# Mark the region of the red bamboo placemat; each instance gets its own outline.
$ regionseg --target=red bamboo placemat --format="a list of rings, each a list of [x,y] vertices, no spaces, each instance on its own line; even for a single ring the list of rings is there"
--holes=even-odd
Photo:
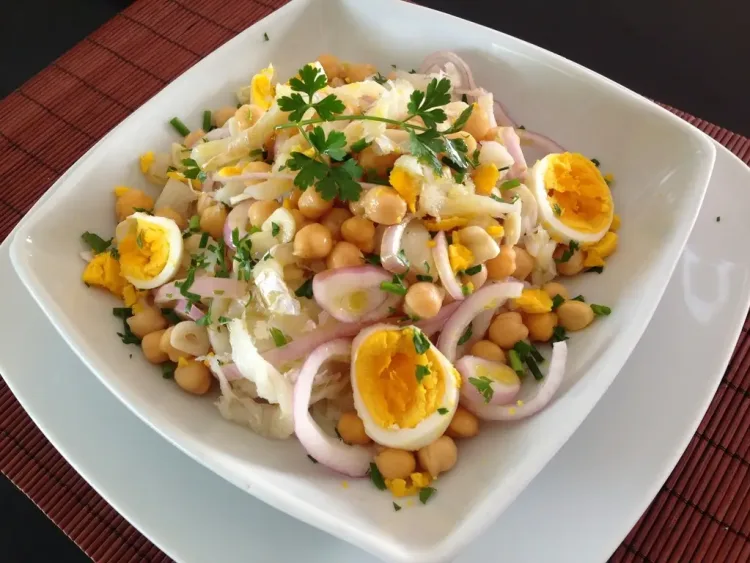
[[[0,242],[7,236],[21,217],[69,166],[82,156],[98,139],[195,62],[262,17],[284,4],[286,0],[138,0],[10,95],[0,102],[0,177],[22,177],[24,181],[5,186],[0,198]],[[750,321],[746,322],[730,364],[707,413],[679,463],[646,512],[611,558],[611,562],[750,561]],[[96,562],[133,561],[158,562],[171,560],[119,515],[69,466],[24,412],[4,382],[0,378],[0,470],[34,501],[52,520]],[[668,108],[717,140],[750,164],[750,140],[685,113]]]

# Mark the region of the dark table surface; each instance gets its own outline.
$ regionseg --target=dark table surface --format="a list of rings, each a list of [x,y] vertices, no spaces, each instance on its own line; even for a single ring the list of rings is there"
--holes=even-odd
[[[497,29],[549,49],[607,76],[644,95],[676,107],[745,135],[750,135],[750,107],[747,94],[750,84],[747,64],[750,59],[750,35],[746,27],[750,18],[750,2],[723,0],[687,2],[680,0],[629,0],[625,3],[594,0],[495,2],[488,0],[418,0],[423,4]],[[24,2],[4,2],[0,28],[0,96],[5,96],[130,3],[126,0],[32,0]],[[0,478],[0,560],[11,563],[45,561],[80,563],[89,559],[21,493],[6,478]]]

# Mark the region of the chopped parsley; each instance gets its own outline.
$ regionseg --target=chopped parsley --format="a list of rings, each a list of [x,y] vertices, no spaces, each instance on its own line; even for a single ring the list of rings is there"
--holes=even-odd
[[[418,364],[416,367],[416,378],[418,383],[421,383],[422,379],[427,376],[431,373],[428,367],[425,365]]]
[[[360,152],[371,145],[373,142],[368,141],[364,138],[359,140],[352,144],[350,148],[352,152]]]
[[[162,314],[170,324],[175,325],[173,324],[178,324],[181,320],[174,310],[170,308],[162,308],[161,311]]]
[[[90,247],[95,254],[101,253],[105,251],[112,245],[113,239],[106,240],[101,237],[97,234],[86,231],[81,236],[82,240]]]
[[[264,31],[263,38],[265,42],[269,41],[269,37],[267,33],[265,32]]]
[[[133,207],[133,211],[150,215],[154,215],[153,214],[150,210],[140,207]]]
[[[422,504],[426,504],[431,497],[436,493],[436,489],[432,487],[423,487],[419,492],[419,499]]]
[[[313,299],[313,278],[308,278],[300,287],[295,290],[295,295],[298,297],[304,297],[309,299]]]
[[[402,296],[406,295],[407,291],[407,287],[403,284],[403,275],[394,274],[391,282],[381,282],[380,287],[381,290]]]
[[[381,259],[379,255],[375,254],[367,254],[364,258],[367,263],[377,266],[381,266]]]
[[[118,318],[122,319],[123,323],[123,333],[116,333],[121,339],[124,344],[131,344],[140,345],[141,341],[131,330],[126,320],[133,316],[132,308],[126,307],[122,308],[113,308],[113,315]]]
[[[195,160],[191,158],[182,159],[182,163],[185,168],[182,172],[185,177],[189,179],[197,179],[204,182],[207,177],[206,173],[202,170]]]
[[[418,281],[427,282],[431,282],[433,281],[433,277],[429,275],[416,274],[416,278]]]
[[[415,329],[413,336],[413,340],[415,348],[416,353],[419,355],[425,354],[430,347],[430,342],[421,330]]]
[[[397,255],[398,260],[408,269],[409,269],[410,265],[410,263],[407,257],[406,257],[404,249],[400,249]]]
[[[172,379],[177,366],[175,362],[168,361],[161,364],[162,376],[165,379]]]
[[[543,379],[543,375],[539,369],[537,363],[531,356],[526,359],[526,364],[534,377],[538,381]]]
[[[205,232],[201,234],[199,245],[200,250],[201,249],[205,249],[207,247],[209,239],[209,233]]]
[[[559,204],[555,203],[553,206],[553,212],[556,213],[554,214],[559,216],[562,214],[562,210]]]
[[[386,489],[385,481],[380,471],[375,463],[370,463],[370,468],[368,472],[371,480],[375,487],[382,491]]]
[[[567,263],[572,257],[577,250],[579,250],[579,244],[576,240],[571,240],[568,246],[564,251],[560,258],[555,260],[558,263]]]
[[[437,409],[437,412],[442,415],[448,414],[449,410],[447,408],[441,407]]]
[[[388,79],[379,72],[377,74],[372,77],[372,79],[376,82],[381,85],[385,84],[388,80]]]
[[[571,299],[575,301],[585,302],[585,298],[581,295],[580,294],[575,297]]]
[[[279,233],[280,231],[280,227],[276,222],[272,222],[272,231],[271,229],[272,236],[276,237]]]
[[[591,161],[596,167],[600,167],[600,161],[598,159],[594,158],[593,158],[589,160],[591,160]]]
[[[191,233],[196,233],[200,231],[200,216],[195,215],[190,218],[188,225],[188,231]]]
[[[517,351],[514,349],[508,350],[508,359],[511,367],[516,373],[519,377],[523,377],[525,374],[525,370],[522,362]]]
[[[561,326],[556,326],[553,330],[552,342],[558,342],[568,340],[566,333],[566,329]]]
[[[471,292],[470,287],[467,285],[462,285],[461,287],[462,293],[464,296],[468,296]]]
[[[479,393],[483,396],[485,403],[489,403],[494,395],[494,390],[492,387],[492,380],[485,376],[483,376],[478,378],[474,377],[470,377],[468,380],[470,384],[476,388]]]
[[[500,185],[500,190],[502,191],[515,188],[519,186],[521,184],[520,180],[516,178],[517,179],[513,179],[505,181]]]
[[[482,265],[479,264],[468,268],[463,272],[467,275],[470,276],[480,273],[482,269]]]
[[[315,458],[308,454],[307,456],[310,460],[311,461],[315,464],[319,463],[318,462]]]
[[[611,308],[607,306],[599,305],[595,304],[591,304],[590,307],[596,316],[607,316],[611,314]]]
[[[269,331],[273,339],[274,343],[276,347],[282,347],[288,343],[288,339],[284,333],[279,329],[275,327],[270,327]]]
[[[565,300],[559,293],[552,298],[552,311],[555,311],[558,307],[564,303]]]
[[[585,272],[595,273],[599,274],[603,273],[605,267],[601,266],[595,266],[597,267],[592,267],[585,270]]]
[[[472,323],[470,322],[462,334],[458,341],[458,345],[462,345],[466,343],[472,336],[472,329],[473,331]]]
[[[403,508],[400,505],[395,502],[392,503],[395,511],[397,512],[401,510]]]
[[[212,321],[210,311],[207,313],[202,317],[196,321],[195,321],[198,326],[202,326],[206,327],[211,325]]]

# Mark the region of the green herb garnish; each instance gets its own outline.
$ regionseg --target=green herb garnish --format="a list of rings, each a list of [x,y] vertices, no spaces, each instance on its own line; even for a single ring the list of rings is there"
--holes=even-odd
[[[395,511],[397,512],[401,510],[403,508],[400,505],[395,502],[392,503]]]
[[[465,329],[458,341],[458,345],[462,345],[464,344],[471,338],[472,334],[473,326],[472,328],[472,323],[470,322]]]
[[[442,407],[437,409],[437,412],[442,415],[448,414],[449,410],[446,408]]]
[[[513,179],[505,181],[500,185],[500,190],[503,191],[510,189],[516,188],[517,187],[521,184],[520,180],[516,178],[517,179]]]
[[[416,274],[416,278],[418,281],[427,282],[431,282],[433,281],[433,277],[429,275]]]
[[[419,355],[425,354],[430,347],[430,343],[428,339],[421,330],[415,329],[413,336],[413,340],[415,348],[416,353]]]
[[[367,254],[364,258],[367,263],[377,266],[381,266],[382,265],[380,256],[376,254]]]
[[[118,318],[122,319],[123,323],[123,332],[117,334],[125,345],[130,344],[140,345],[141,341],[132,331],[127,321],[133,314],[132,309],[128,307],[121,308],[113,308],[113,315]]]
[[[386,489],[385,481],[380,471],[375,463],[370,463],[370,468],[368,473],[372,482],[376,488],[382,491]]]
[[[526,359],[526,364],[534,377],[538,381],[543,379],[543,375],[539,369],[537,363],[531,356]]]
[[[394,294],[404,296],[407,292],[407,288],[403,282],[403,275],[396,274],[393,277],[391,282],[381,282],[380,289]]]
[[[557,294],[552,299],[552,311],[554,311],[561,305],[565,302],[565,300],[561,295]]]
[[[575,297],[571,299],[575,301],[585,302],[585,298],[581,295],[580,294]]]
[[[298,297],[304,297],[309,299],[313,299],[313,278],[308,278],[300,287],[295,290],[295,295]]]
[[[590,307],[596,316],[607,316],[611,314],[611,308],[607,306],[599,305],[595,304],[591,304]]]
[[[162,314],[170,324],[174,325],[179,323],[181,320],[174,310],[170,308],[162,308],[161,311]]]
[[[172,126],[180,135],[184,137],[190,134],[190,129],[177,117],[173,117],[169,122]]]
[[[96,255],[105,251],[109,248],[113,241],[113,239],[106,240],[96,234],[85,231],[81,236],[82,240],[93,250]]]
[[[603,273],[605,267],[601,266],[595,266],[597,267],[592,267],[585,270],[585,272],[590,273],[595,273],[599,274]]]
[[[418,364],[416,367],[416,378],[418,383],[421,383],[422,379],[427,376],[431,373],[428,367],[425,365]]]
[[[483,376],[478,378],[474,377],[470,377],[468,380],[471,385],[475,387],[480,394],[484,397],[484,402],[489,404],[494,394],[494,390],[491,385],[492,384],[492,380],[485,376]]]
[[[594,158],[593,158],[589,160],[591,160],[591,161],[596,167],[600,167],[600,161],[598,159]]]
[[[152,211],[149,210],[141,207],[133,207],[133,211],[142,213],[150,215],[153,215]]]
[[[209,110],[204,110],[203,114],[202,125],[202,129],[207,133],[212,127],[212,112]]]
[[[419,498],[422,504],[426,504],[436,491],[436,489],[432,487],[423,487],[419,492]]]
[[[352,152],[360,152],[371,145],[373,142],[368,141],[364,138],[359,140],[352,144],[350,148]]]
[[[557,342],[561,341],[568,340],[566,333],[566,329],[561,326],[556,326],[553,330],[552,342]]]
[[[371,78],[371,79],[381,85],[386,83],[389,80],[379,72]]]
[[[525,374],[525,370],[522,362],[517,351],[514,349],[508,350],[508,357],[511,367],[516,373],[519,377],[523,377]]]
[[[562,212],[562,210],[560,206],[556,203],[553,206],[553,211],[555,214],[556,215],[560,216]]]
[[[279,233],[280,231],[280,227],[277,223],[273,222],[272,223],[272,232],[271,230],[272,236],[276,237]]]
[[[270,327],[269,331],[273,339],[274,343],[276,347],[281,347],[287,344],[288,340],[285,334],[279,329],[275,327]]]
[[[464,271],[465,275],[471,276],[480,273],[483,265],[479,264],[468,268]]]
[[[400,249],[397,254],[397,258],[401,263],[403,265],[408,269],[410,267],[410,263],[407,257],[406,257],[404,249]]]
[[[161,364],[162,376],[165,379],[172,379],[177,366],[175,362],[168,361]]]
[[[558,263],[567,263],[571,259],[574,254],[579,248],[579,244],[576,240],[571,240],[568,246],[564,251],[560,258],[555,260]]]

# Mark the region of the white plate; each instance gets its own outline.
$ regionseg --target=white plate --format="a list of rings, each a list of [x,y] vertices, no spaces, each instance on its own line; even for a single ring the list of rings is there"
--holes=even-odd
[[[11,257],[21,279],[74,351],[119,399],[176,446],[234,484],[279,509],[383,557],[401,561],[443,562],[475,538],[524,488],[579,425],[615,377],[645,329],[665,289],[700,208],[716,153],[710,141],[679,118],[608,80],[562,58],[498,32],[413,5],[390,0],[372,3],[350,0],[296,0],[244,32],[181,76],[126,120],[86,157],[47,202],[27,215],[11,247]],[[281,77],[289,76],[314,53],[333,52],[387,68],[388,61],[404,62],[404,38],[409,36],[410,62],[438,49],[455,48],[466,55],[482,85],[499,93],[521,122],[558,139],[562,144],[598,158],[617,176],[615,196],[623,223],[620,248],[603,276],[583,276],[570,283],[571,291],[612,307],[613,315],[571,340],[566,379],[553,404],[537,416],[514,424],[484,425],[481,436],[461,445],[459,467],[440,479],[438,496],[416,514],[394,512],[389,498],[364,479],[345,486],[335,474],[309,462],[297,441],[268,441],[220,418],[211,401],[189,396],[156,374],[160,371],[119,341],[111,296],[88,290],[80,281],[80,234],[83,229],[105,234],[113,230],[111,186],[145,184],[134,162],[142,151],[167,146],[174,137],[166,122],[174,114],[193,123],[219,87],[229,92],[272,59]],[[275,40],[263,42],[264,32]]]
[[[576,433],[492,527],[461,554],[458,563],[495,560],[500,545],[516,563],[560,562],[599,563],[608,557],[637,520],[673,468],[704,413],[727,365],[750,300],[750,257],[743,246],[750,232],[743,210],[750,208],[750,171],[729,152],[719,146],[716,168],[699,220],[656,314],[621,374]],[[0,277],[3,281],[7,316],[14,319],[15,329],[0,340],[0,371],[20,401],[49,439],[106,500],[170,556],[185,563],[286,562],[334,563],[375,562],[374,557],[301,523],[244,494],[168,445],[117,401],[76,358],[35,305],[10,268],[7,240],[0,251]],[[692,345],[700,345],[701,354],[685,354]]]

